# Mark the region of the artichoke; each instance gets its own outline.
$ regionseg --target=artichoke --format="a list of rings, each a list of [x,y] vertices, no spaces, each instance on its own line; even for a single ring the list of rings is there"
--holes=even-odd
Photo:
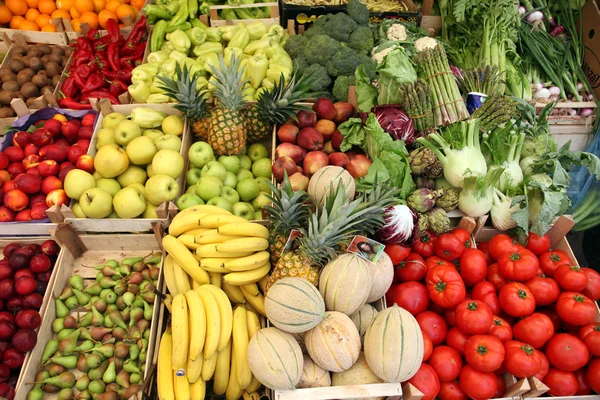
[[[430,230],[439,235],[449,231],[450,229],[450,220],[446,213],[442,208],[436,207],[431,210],[426,214],[429,227]]]
[[[443,172],[443,165],[438,159],[433,151],[424,147],[412,151],[409,155],[409,161],[412,174],[418,176],[423,176],[427,178],[436,178],[441,176]]]
[[[418,213],[424,213],[432,209],[435,205],[436,196],[435,192],[429,189],[422,188],[420,189],[416,189],[407,199],[407,205],[413,210]]]
[[[416,183],[417,188],[424,188],[428,189],[435,190],[435,181],[432,179],[419,176],[418,176],[414,179],[415,185]]]
[[[441,189],[435,192],[438,197],[436,201],[436,206],[441,207],[444,211],[449,212],[457,208],[460,190],[455,188],[447,188]]]
[[[418,231],[420,235],[429,229],[429,223],[426,214],[418,214]]]

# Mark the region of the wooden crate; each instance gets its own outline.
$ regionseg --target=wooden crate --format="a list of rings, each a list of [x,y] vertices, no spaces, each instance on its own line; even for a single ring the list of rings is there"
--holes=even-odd
[[[255,22],[263,22],[267,28],[273,25],[277,25],[280,23],[279,6],[277,2],[265,2],[267,3],[245,4],[241,4],[237,6],[229,6],[223,5],[210,7],[210,22],[211,26],[216,27],[227,25],[235,25],[239,23],[244,23],[249,24]],[[254,8],[259,7],[269,7],[270,13],[270,18],[266,19],[253,19],[231,20],[223,20],[219,19],[218,12],[220,10],[227,9]]]
[[[163,253],[157,236],[152,234],[130,235],[78,235],[69,227],[65,226],[56,231],[56,235],[63,244],[59,261],[55,267],[58,272],[51,290],[51,296],[58,297],[73,273],[79,273],[84,279],[84,285],[94,283],[97,271],[88,267],[103,263],[107,260],[113,258],[119,260],[126,257],[145,256],[153,252]],[[24,365],[20,380],[16,390],[16,400],[25,400],[32,386],[46,342],[56,336],[50,327],[56,316],[54,302],[50,302],[44,314],[38,337],[38,344],[32,351],[28,361]],[[162,304],[158,295],[153,306],[153,316],[151,325],[146,365],[144,372],[144,377],[148,375],[153,366],[154,352]],[[163,290],[162,261],[160,265],[161,271],[158,282],[158,292]],[[76,315],[82,310],[74,309],[71,315]],[[71,371],[77,375],[79,371]],[[50,398],[47,394],[44,398]]]
[[[18,30],[12,29],[0,28],[0,35],[6,35],[10,40],[14,40],[15,35],[24,37],[28,43],[36,43],[57,44],[68,45],[68,38],[64,32],[48,32],[30,31]]]

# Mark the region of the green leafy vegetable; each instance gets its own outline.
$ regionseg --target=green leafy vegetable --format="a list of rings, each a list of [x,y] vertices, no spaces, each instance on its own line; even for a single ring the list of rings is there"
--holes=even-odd
[[[382,63],[378,65],[377,70],[379,75],[378,79],[379,91],[378,104],[399,104],[401,101],[401,94],[398,90],[399,84],[415,82],[417,79],[417,74],[413,66],[411,61],[402,49],[395,49],[387,55]]]
[[[358,101],[358,107],[360,112],[370,112],[371,109],[377,105],[378,90],[371,82],[367,74],[363,65],[360,65],[355,72],[355,76],[356,90]]]

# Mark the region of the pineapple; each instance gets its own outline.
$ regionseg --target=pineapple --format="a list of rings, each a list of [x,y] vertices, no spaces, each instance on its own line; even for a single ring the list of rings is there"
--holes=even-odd
[[[204,118],[191,122],[192,131],[194,135],[198,140],[206,142],[208,141],[208,132],[210,124],[210,120],[208,117],[204,117]],[[214,106],[209,104],[206,108],[206,114],[210,114],[214,108]]]
[[[246,82],[243,78],[244,68],[239,67],[240,59],[233,55],[228,66],[222,55],[219,55],[220,69],[213,68],[214,86],[213,95],[217,100],[217,104],[209,115],[208,142],[217,155],[239,155],[246,144],[246,128],[244,122],[243,109],[246,104],[244,97],[244,86]]]

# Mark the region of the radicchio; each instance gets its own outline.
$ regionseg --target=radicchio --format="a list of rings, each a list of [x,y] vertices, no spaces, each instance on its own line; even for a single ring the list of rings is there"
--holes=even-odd
[[[384,243],[389,244],[396,244],[407,243],[413,236],[417,227],[417,214],[412,211],[408,206],[402,204],[389,207],[385,211],[384,216],[385,224],[377,233],[378,238]]]
[[[396,140],[403,140],[408,145],[412,144],[416,139],[415,131],[413,122],[402,110],[401,106],[396,104],[390,105],[382,105],[374,107],[372,111],[375,115],[378,122],[384,131]]]

